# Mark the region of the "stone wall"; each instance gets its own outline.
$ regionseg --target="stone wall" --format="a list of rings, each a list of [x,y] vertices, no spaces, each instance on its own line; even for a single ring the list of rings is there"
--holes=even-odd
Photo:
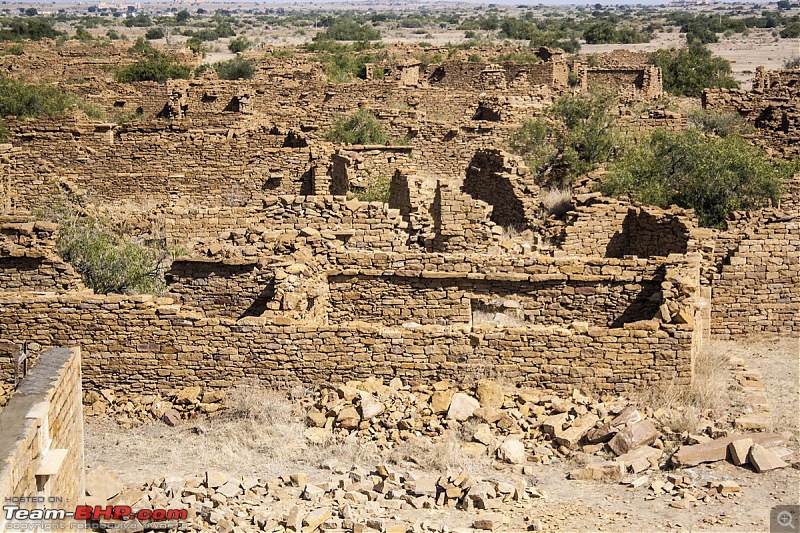
[[[707,89],[703,91],[702,100],[703,108],[712,111],[733,111],[739,113],[744,119],[746,124],[753,126],[757,133],[752,140],[771,150],[777,150],[788,156],[797,154],[800,143],[800,112],[798,108],[800,101],[800,69],[790,70],[765,71],[763,67],[758,67],[752,90],[732,89]]]
[[[0,416],[0,493],[5,497],[44,497],[44,503],[27,502],[19,504],[22,508],[62,507],[69,509],[83,502],[84,494],[83,420],[81,370],[81,350],[76,347],[47,350],[41,354],[35,367],[28,373]],[[12,525],[6,522],[5,512],[0,518],[0,528],[4,531]],[[64,499],[61,505],[46,502],[50,496]]]
[[[271,128],[212,129],[206,128],[199,131],[157,123],[151,126],[115,127],[99,124],[41,120],[12,123],[21,150],[15,153],[9,173],[19,208],[35,209],[59,192],[59,184],[65,184],[74,192],[87,194],[89,199],[102,204],[159,201],[175,196],[218,205],[243,205],[267,194],[299,194],[310,178],[311,157],[309,148],[282,147],[287,135],[273,134]]]
[[[475,198],[484,201],[493,207],[491,221],[505,228],[525,229],[533,224],[539,211],[538,200],[539,188],[534,182],[533,176],[520,158],[499,150],[480,150],[471,158],[461,190]]]
[[[586,200],[574,210],[567,213],[567,224],[560,244],[561,252],[567,255],[599,255],[605,257],[621,257],[630,255],[639,257],[664,256],[671,254],[684,254],[697,248],[691,236],[696,227],[691,214],[677,208],[665,211],[655,207],[636,206],[617,200],[589,194]]]
[[[0,285],[3,291],[36,292],[52,291],[65,292],[83,289],[82,281],[71,265],[60,259],[55,252],[55,239],[56,225],[48,222],[7,221],[0,218]]]
[[[234,320],[198,317],[182,312],[179,306],[160,304],[145,297],[51,295],[34,298],[7,296],[0,298],[0,321],[10,335],[25,336],[45,347],[66,343],[83,344],[84,387],[91,390],[106,388],[131,392],[167,391],[178,386],[228,387],[245,378],[258,378],[275,386],[317,382],[339,382],[376,376],[397,376],[409,382],[434,381],[447,378],[461,380],[476,373],[505,376],[524,385],[569,390],[577,385],[592,390],[622,391],[667,380],[681,386],[691,382],[693,325],[653,321],[631,322],[620,328],[594,327],[578,324],[569,328],[549,326],[459,328],[436,326],[396,328],[366,325],[263,326],[257,318]]]
[[[800,221],[796,216],[774,215],[750,224],[739,224],[740,232],[735,225],[729,225],[728,234],[735,234],[727,242],[723,240],[725,254],[713,284],[712,333],[722,338],[740,338],[759,333],[797,334],[800,330]]]
[[[445,325],[479,323],[550,326],[584,322],[593,326],[620,327],[627,323],[654,319],[662,300],[660,294],[665,273],[664,264],[628,260],[616,263],[600,262],[560,266],[547,275],[528,275],[524,274],[485,276],[454,272],[440,273],[425,271],[416,276],[408,275],[378,276],[366,274],[370,269],[329,277],[330,301],[329,319],[331,323],[363,321],[389,325],[398,325],[410,322]]]

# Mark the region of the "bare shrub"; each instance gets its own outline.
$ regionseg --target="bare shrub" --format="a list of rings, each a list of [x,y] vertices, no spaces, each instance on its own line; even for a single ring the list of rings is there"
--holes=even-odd
[[[553,188],[546,191],[542,198],[542,204],[548,215],[554,215],[560,218],[570,210],[572,209],[572,202],[573,194],[571,188]]]

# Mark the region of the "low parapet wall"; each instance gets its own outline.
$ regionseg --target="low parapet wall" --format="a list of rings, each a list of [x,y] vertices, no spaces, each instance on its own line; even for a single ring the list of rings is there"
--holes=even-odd
[[[40,355],[36,365],[24,379],[0,416],[0,495],[4,498],[21,498],[10,503],[4,499],[4,505],[16,505],[28,509],[62,507],[72,508],[82,502],[84,490],[83,422],[80,347],[49,349]],[[9,525],[3,513],[0,517],[0,530],[5,531]],[[41,503],[35,500],[25,501],[31,497],[41,497]]]

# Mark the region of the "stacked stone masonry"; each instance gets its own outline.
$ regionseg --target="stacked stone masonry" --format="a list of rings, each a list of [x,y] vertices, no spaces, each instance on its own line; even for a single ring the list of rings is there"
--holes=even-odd
[[[61,497],[67,508],[83,503],[84,493],[84,470],[81,350],[77,347],[48,350],[42,353],[37,364],[24,379],[16,392],[0,415],[0,495],[22,498],[20,507],[30,509],[47,507],[48,496]],[[6,513],[0,516],[0,529],[6,531]],[[34,499],[24,500],[36,496],[43,497],[41,504]],[[53,526],[69,527],[67,522]]]

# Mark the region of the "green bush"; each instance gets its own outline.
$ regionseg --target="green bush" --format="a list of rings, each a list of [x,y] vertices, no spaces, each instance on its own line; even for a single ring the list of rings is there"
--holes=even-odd
[[[377,202],[388,203],[389,201],[391,178],[390,176],[381,175],[370,179],[366,187],[362,189],[355,189],[351,191],[351,195],[361,201],[368,202]]]
[[[241,36],[231,40],[228,45],[229,50],[233,53],[240,53],[245,51],[251,47],[252,45],[251,41],[245,36]]]
[[[0,29],[0,41],[16,41],[25,39],[38,40],[45,38],[54,39],[63,34],[54,29],[51,22],[44,18],[39,17],[28,19],[15,18],[4,23],[4,28]]]
[[[254,62],[251,60],[246,60],[238,57],[230,60],[214,63],[212,66],[220,79],[232,80],[241,79],[250,79],[253,77],[255,70]]]
[[[127,27],[148,27],[152,25],[151,19],[147,15],[141,14],[132,17],[128,17],[123,21],[123,25]]]
[[[165,33],[163,29],[159,27],[155,27],[147,30],[145,34],[145,38],[149,40],[153,40],[162,39],[165,37]]]
[[[163,83],[168,79],[189,79],[192,70],[190,66],[179,63],[176,57],[165,54],[152,47],[148,42],[140,37],[129,51],[144,56],[135,63],[122,66],[116,69],[115,76],[118,82],[126,83],[144,81],[155,81]]]
[[[314,37],[314,41],[330,40],[339,41],[364,41],[381,40],[381,35],[379,30],[366,25],[360,24],[349,17],[339,17],[324,30]]]
[[[14,55],[16,56],[23,55],[25,51],[24,45],[20,44],[15,44],[4,49],[4,50],[0,51],[0,55],[5,56]]]
[[[673,204],[695,210],[701,225],[709,227],[722,227],[732,211],[758,208],[777,202],[781,195],[781,181],[797,170],[797,165],[775,164],[768,160],[764,151],[734,133],[722,138],[707,136],[697,129],[690,129],[684,132],[676,133],[659,130],[615,162],[599,187],[602,192],[613,195],[626,195],[634,200],[666,208]]]
[[[118,293],[122,294],[141,293],[159,294],[164,288],[162,267],[170,255],[166,247],[159,245],[147,245],[129,241],[94,218],[69,217],[59,223],[57,250],[60,256],[74,266],[77,272],[81,274],[87,287],[98,293]]]
[[[388,139],[382,125],[368,109],[362,109],[348,117],[344,117],[337,120],[333,129],[327,132],[326,139],[333,142],[345,144],[385,144]]]
[[[704,88],[738,88],[738,83],[731,77],[731,66],[730,62],[722,58],[714,56],[708,49],[700,45],[691,45],[678,51],[672,50],[659,50],[651,54],[651,61],[662,69],[663,90],[673,94],[688,96],[699,96]]]
[[[102,115],[98,108],[87,103],[74,94],[64,91],[56,86],[44,85],[33,85],[0,75],[0,117],[11,116],[22,118],[41,116],[59,116],[72,106],[76,106],[93,118],[99,118],[98,113]]]
[[[780,32],[780,36],[787,39],[790,38],[796,38],[800,37],[800,22],[793,22],[786,25],[784,29]]]
[[[689,114],[689,124],[699,129],[705,133],[714,134],[723,137],[733,134],[737,134],[748,133],[749,128],[746,126],[742,117],[739,113],[732,111],[711,112],[701,109],[694,109]]]
[[[512,135],[509,148],[512,152],[524,157],[528,166],[547,176],[545,182],[549,187],[562,188],[570,186],[573,179],[591,170],[595,164],[606,162],[613,156],[618,140],[613,127],[614,121],[611,112],[615,102],[613,95],[599,93],[590,95],[563,96],[547,112],[552,124],[541,118],[526,121],[519,130]]]

